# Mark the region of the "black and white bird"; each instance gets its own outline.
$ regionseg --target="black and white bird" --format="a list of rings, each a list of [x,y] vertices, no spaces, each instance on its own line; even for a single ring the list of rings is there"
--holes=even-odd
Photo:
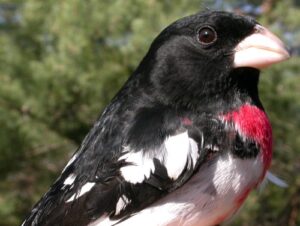
[[[272,132],[270,123],[258,96],[258,84],[260,69],[287,59],[289,55],[282,42],[268,30],[250,18],[219,11],[208,11],[180,19],[163,30],[153,42],[148,52],[132,75],[106,108],[58,178],[48,191],[34,207],[22,225],[60,226],[106,226],[111,225],[130,226],[141,225],[145,226],[160,225],[213,226],[228,220],[239,208],[251,190],[263,180],[270,165],[272,154]]]

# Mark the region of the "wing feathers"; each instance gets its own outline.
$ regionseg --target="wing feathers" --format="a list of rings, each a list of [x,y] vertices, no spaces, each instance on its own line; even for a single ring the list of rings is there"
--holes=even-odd
[[[149,179],[150,175],[155,171],[155,167],[154,160],[157,160],[166,168],[168,177],[172,180],[178,179],[186,167],[194,167],[199,157],[198,149],[197,144],[193,139],[188,136],[188,132],[186,130],[185,132],[171,136],[167,137],[163,143],[155,150],[140,150],[138,151],[134,150],[130,150],[130,147],[125,147],[124,150],[126,153],[118,160],[123,160],[128,164],[120,169],[121,174],[126,181],[134,184],[138,183],[142,183],[144,180]],[[187,164],[189,159],[192,159],[192,164]]]

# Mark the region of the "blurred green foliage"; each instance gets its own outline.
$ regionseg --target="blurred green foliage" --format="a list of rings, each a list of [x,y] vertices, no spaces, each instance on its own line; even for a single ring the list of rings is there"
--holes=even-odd
[[[152,40],[163,28],[176,19],[196,12],[206,7],[201,0],[191,0],[187,1],[129,0],[100,1],[96,0],[57,0],[49,1],[29,0],[23,1],[11,0],[10,3],[18,6],[16,12],[19,17],[19,21],[8,26],[0,26],[0,126],[0,225],[6,226],[19,225],[34,203],[47,191],[102,110],[135,68],[147,50]],[[295,57],[289,61],[266,70],[262,73],[260,87],[262,100],[272,122],[274,133],[274,160],[272,166],[273,171],[288,182],[289,187],[285,189],[269,185],[262,191],[252,193],[238,217],[229,225],[256,226],[293,226],[300,225],[300,180],[299,176],[300,164],[300,79],[299,75],[300,69],[299,58]],[[258,19],[265,25],[280,35],[282,26],[289,31],[296,33],[296,29],[300,24],[300,10],[289,1],[275,1],[270,12]]]

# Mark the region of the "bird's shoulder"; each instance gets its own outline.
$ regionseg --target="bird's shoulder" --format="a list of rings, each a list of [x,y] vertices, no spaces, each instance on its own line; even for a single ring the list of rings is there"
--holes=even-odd
[[[122,106],[111,106],[105,111],[84,140],[81,146],[68,163],[60,176],[41,200],[34,208],[31,215],[32,220],[47,226],[54,222],[62,222],[62,225],[68,225],[75,221],[77,225],[83,225],[106,214],[117,219],[121,219],[155,201],[167,193],[182,185],[193,173],[202,155],[199,151],[199,147],[202,137],[200,133],[192,130],[188,118],[184,118],[168,108],[160,105],[140,107],[132,112],[129,106],[122,108]]]

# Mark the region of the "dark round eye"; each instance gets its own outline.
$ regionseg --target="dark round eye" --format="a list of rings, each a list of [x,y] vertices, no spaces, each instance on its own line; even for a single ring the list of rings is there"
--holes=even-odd
[[[201,44],[206,45],[207,45],[211,44],[215,42],[217,38],[217,34],[215,30],[211,27],[205,26],[207,27],[202,27],[198,32],[198,40]]]

